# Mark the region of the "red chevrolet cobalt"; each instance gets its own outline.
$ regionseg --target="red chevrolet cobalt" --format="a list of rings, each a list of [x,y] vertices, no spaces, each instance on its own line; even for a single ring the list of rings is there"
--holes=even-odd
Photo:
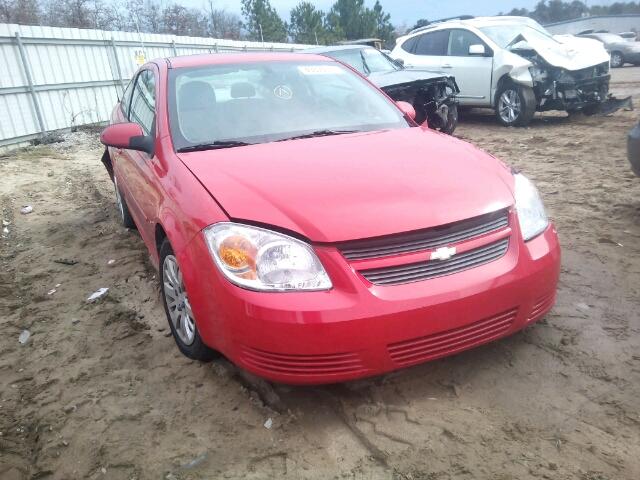
[[[117,203],[123,224],[138,229],[160,273],[165,310],[178,348],[188,357],[205,361],[217,350],[242,367],[264,377],[285,383],[326,383],[379,374],[456,353],[511,334],[541,318],[554,305],[561,253],[554,227],[549,222],[536,188],[526,177],[469,144],[415,124],[411,106],[394,102],[349,67],[323,56],[263,53],[193,56],[157,60],[144,65],[131,81],[100,139],[108,147],[103,158],[115,185]]]

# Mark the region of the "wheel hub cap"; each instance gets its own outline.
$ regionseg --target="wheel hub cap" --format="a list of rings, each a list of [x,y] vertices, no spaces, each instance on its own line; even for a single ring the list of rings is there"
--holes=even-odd
[[[191,345],[195,338],[195,323],[187,294],[184,288],[182,275],[176,259],[174,255],[168,255],[165,259],[163,265],[163,288],[167,309],[169,313],[170,320],[176,333],[182,342],[186,345]]]
[[[521,109],[521,104],[520,99],[516,91],[512,90],[505,90],[500,97],[498,105],[499,114],[502,120],[508,123],[513,123],[519,116]]]

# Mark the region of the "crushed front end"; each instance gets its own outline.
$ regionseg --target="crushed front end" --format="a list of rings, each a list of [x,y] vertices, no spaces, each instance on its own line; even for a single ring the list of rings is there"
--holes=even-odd
[[[420,124],[427,120],[429,127],[450,134],[454,132],[458,120],[456,95],[459,93],[459,89],[453,77],[444,76],[417,80],[410,82],[384,86],[380,88],[396,101],[405,101],[411,103],[416,111],[416,121]]]
[[[571,113],[581,110],[588,114],[597,112],[601,105],[608,98],[610,77],[608,61],[603,63],[579,70],[573,71],[534,61],[534,65],[531,69],[534,85],[534,91],[539,104],[538,111],[559,110],[565,110]]]

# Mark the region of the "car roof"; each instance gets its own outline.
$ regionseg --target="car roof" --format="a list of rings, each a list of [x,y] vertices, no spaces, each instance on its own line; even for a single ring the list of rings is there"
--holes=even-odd
[[[321,54],[328,53],[336,51],[343,51],[365,49],[375,49],[374,47],[367,45],[352,44],[350,45],[327,46],[317,47],[307,49],[300,51],[303,53],[316,53]]]
[[[484,17],[478,17],[462,19],[452,19],[439,22],[436,22],[414,30],[405,35],[405,37],[411,36],[418,33],[426,32],[432,29],[463,27],[473,27],[478,28],[497,24],[508,25],[519,25],[526,24],[531,25],[538,22],[528,17],[516,16],[488,16]]]
[[[249,52],[245,53],[219,53],[188,55],[183,56],[166,58],[169,68],[180,68],[215,65],[266,62],[289,61],[301,62],[318,61],[330,62],[335,61],[323,55],[309,55],[303,56],[298,53],[286,52]]]

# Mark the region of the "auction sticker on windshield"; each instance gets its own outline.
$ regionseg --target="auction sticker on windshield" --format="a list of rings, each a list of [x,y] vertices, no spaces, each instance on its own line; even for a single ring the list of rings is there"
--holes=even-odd
[[[344,72],[340,67],[333,65],[302,65],[297,67],[299,72],[305,75],[314,75],[339,74]]]

